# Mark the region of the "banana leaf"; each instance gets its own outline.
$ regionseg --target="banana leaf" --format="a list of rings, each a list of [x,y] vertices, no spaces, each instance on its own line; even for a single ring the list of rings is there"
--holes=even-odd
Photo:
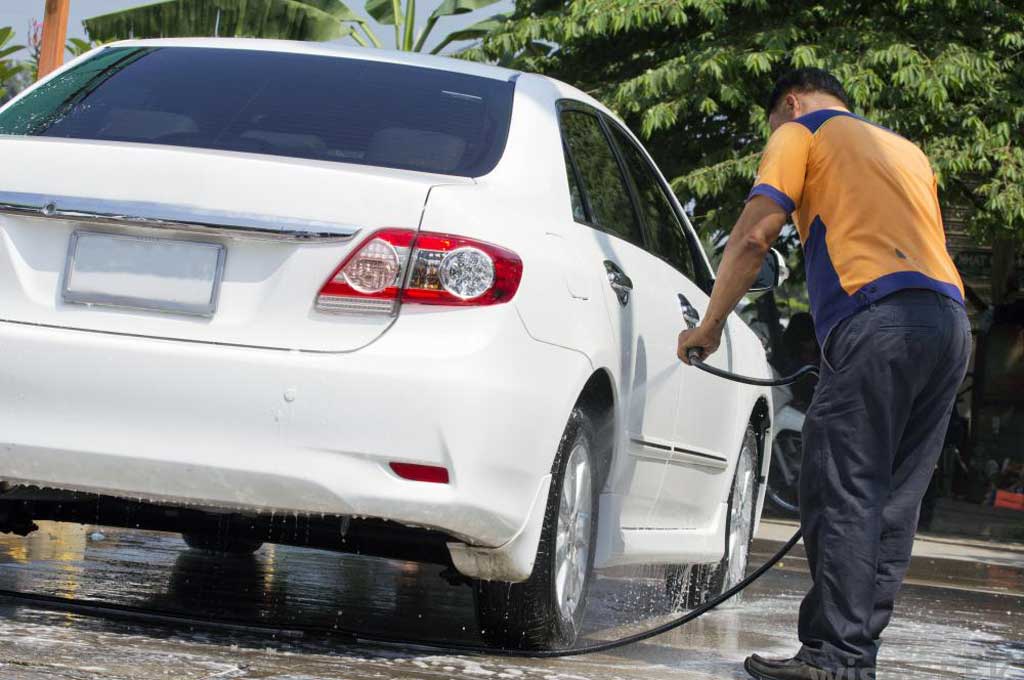
[[[431,15],[431,18],[436,18],[467,13],[472,12],[495,3],[500,0],[444,0],[434,11]]]
[[[76,57],[88,52],[94,46],[89,41],[78,38],[70,38],[67,42],[66,49],[69,54]]]
[[[336,39],[350,35],[353,30],[345,22],[360,20],[341,0],[166,0],[86,19],[83,23],[90,40],[104,42],[128,38],[215,36],[252,37],[320,41]]]
[[[0,60],[1,60],[19,51],[25,47],[21,45],[12,45],[4,47],[14,36],[14,31],[12,27],[0,27]]]
[[[444,0],[431,14],[413,49],[421,52],[426,41],[441,17],[469,13],[498,2],[500,0]],[[449,36],[442,45],[446,45],[452,41]],[[491,20],[489,19],[474,25],[475,26]],[[464,30],[469,30],[474,27],[470,27]]]
[[[401,24],[402,18],[400,13],[395,12],[400,10],[399,5],[395,0],[368,0],[364,6],[367,13],[377,22],[383,25],[395,25],[397,16],[397,21]]]
[[[463,29],[449,33],[440,43],[431,50],[431,54],[438,54],[443,49],[453,42],[479,39],[498,28],[509,19],[509,15],[504,13],[496,15],[475,23]]]

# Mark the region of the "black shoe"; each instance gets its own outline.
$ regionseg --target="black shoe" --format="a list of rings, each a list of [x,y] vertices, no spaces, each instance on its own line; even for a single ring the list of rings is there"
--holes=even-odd
[[[836,680],[836,676],[827,671],[795,658],[777,660],[767,659],[755,654],[746,659],[744,665],[745,670],[756,680]]]

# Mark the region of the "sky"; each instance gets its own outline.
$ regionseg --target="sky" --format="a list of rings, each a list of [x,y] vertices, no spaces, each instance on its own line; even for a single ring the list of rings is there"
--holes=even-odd
[[[45,0],[0,0],[0,27],[12,26],[16,31],[15,44],[26,44],[29,22],[34,18],[42,22]],[[70,0],[70,10],[68,37],[86,38],[81,21],[86,18],[148,3],[153,0]],[[469,14],[445,18],[439,21],[432,34],[433,40],[428,42],[428,47],[434,44],[450,31],[461,28],[498,13],[512,10],[514,0],[501,0],[495,4]],[[430,0],[417,3],[417,25],[421,26],[429,14],[439,4],[439,0]],[[393,40],[393,27],[382,27],[370,20],[375,32],[387,48],[389,39]],[[351,9],[366,16],[363,10],[363,0],[352,0],[346,3]]]

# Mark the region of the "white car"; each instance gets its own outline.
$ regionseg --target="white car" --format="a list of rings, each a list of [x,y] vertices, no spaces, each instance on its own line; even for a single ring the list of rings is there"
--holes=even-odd
[[[179,531],[193,547],[244,553],[269,540],[448,565],[475,588],[483,636],[493,644],[532,648],[564,647],[576,638],[594,568],[640,563],[667,565],[669,585],[682,600],[700,597],[697,563],[718,589],[742,575],[769,459],[771,391],[724,381],[677,361],[676,335],[706,309],[713,270],[677,200],[641,145],[613,114],[582,92],[546,77],[444,58],[276,41],[177,39],[119,42],[85,54],[7,104],[0,115],[0,530],[26,533],[40,518]],[[734,314],[711,364],[743,374],[768,377],[765,355],[754,334]],[[763,286],[778,276],[768,262]]]

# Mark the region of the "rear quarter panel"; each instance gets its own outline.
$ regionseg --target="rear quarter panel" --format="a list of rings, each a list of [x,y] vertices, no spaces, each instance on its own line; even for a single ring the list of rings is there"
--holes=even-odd
[[[567,246],[570,230],[584,228],[573,221],[556,108],[558,93],[552,82],[540,77],[524,75],[517,80],[512,120],[505,152],[495,171],[477,179],[474,186],[436,186],[430,193],[420,227],[424,230],[463,234],[511,249],[522,258],[524,267],[522,282],[513,302],[531,336],[538,340],[584,353],[595,366],[614,364],[607,355],[609,329],[597,288],[601,281],[585,275],[580,255]]]

